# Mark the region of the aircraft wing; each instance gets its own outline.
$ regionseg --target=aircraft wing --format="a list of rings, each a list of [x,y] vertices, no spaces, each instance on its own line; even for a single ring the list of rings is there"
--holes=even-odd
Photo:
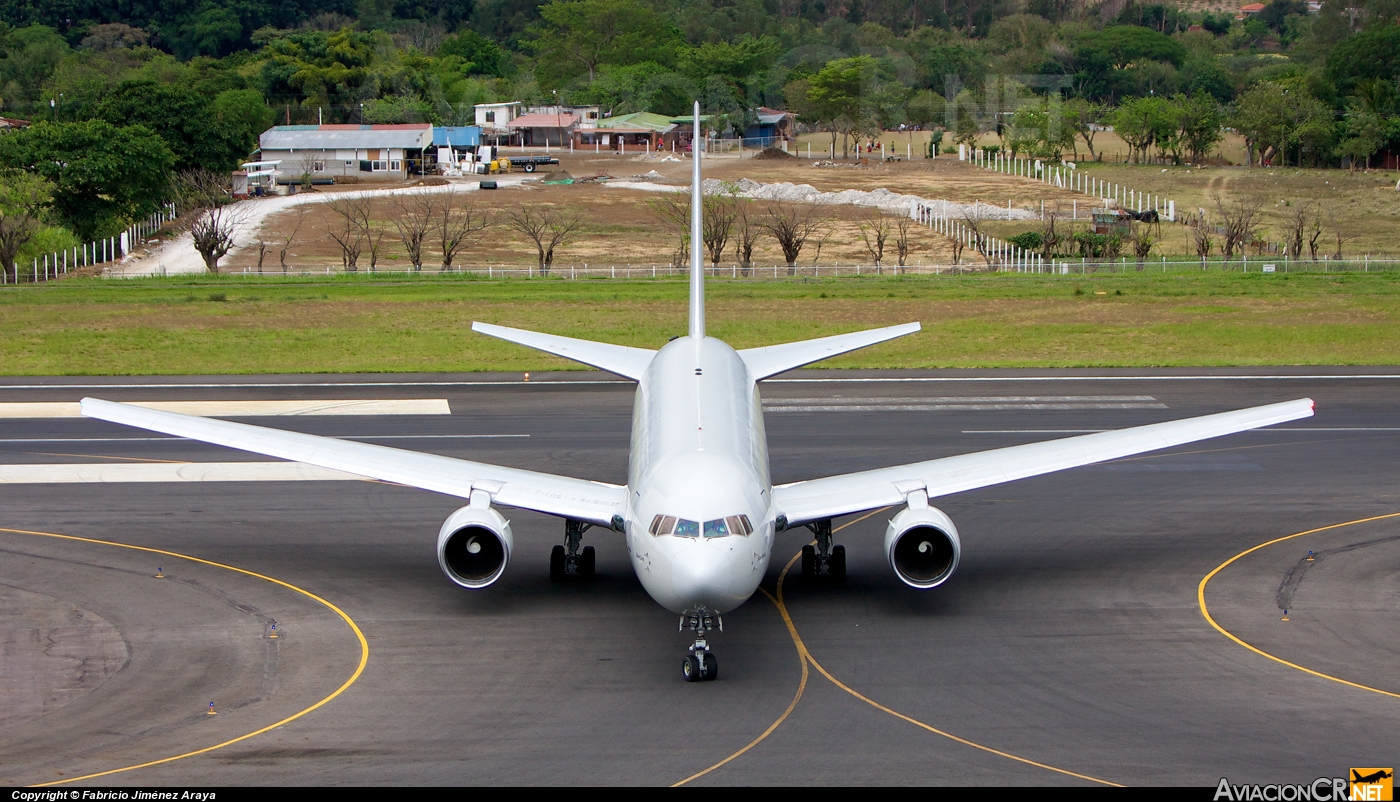
[[[921,327],[918,322],[771,346],[743,349],[738,352],[755,380],[761,380],[818,361],[919,331]]]
[[[793,483],[774,487],[773,500],[790,525],[904,503],[908,494],[923,490],[932,498],[1105,461],[1312,416],[1313,400],[1303,399],[1180,420],[1059,439]]]
[[[630,347],[547,334],[473,321],[472,330],[476,332],[533,348],[607,371],[639,382],[656,352],[648,349]]]
[[[372,478],[469,499],[473,490],[489,492],[494,504],[531,510],[608,526],[615,515],[622,515],[626,499],[626,487],[351,441],[156,410],[86,397],[80,404],[85,416]]]

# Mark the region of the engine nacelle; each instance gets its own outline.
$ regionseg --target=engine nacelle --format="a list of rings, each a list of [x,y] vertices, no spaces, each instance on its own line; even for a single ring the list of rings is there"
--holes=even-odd
[[[483,588],[492,584],[502,575],[513,548],[513,538],[509,523],[503,516],[488,506],[459,508],[445,521],[439,533],[437,549],[441,570],[456,584],[469,588]]]
[[[935,587],[946,581],[956,570],[960,556],[960,540],[956,529],[949,517],[936,508],[926,506],[921,508],[907,508],[895,516],[888,525],[885,538],[886,556],[893,570],[901,580],[911,587],[922,589]]]

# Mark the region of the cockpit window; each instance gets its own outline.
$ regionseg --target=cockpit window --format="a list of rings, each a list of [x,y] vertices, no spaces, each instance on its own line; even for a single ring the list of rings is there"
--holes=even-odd
[[[731,535],[746,536],[752,534],[753,529],[746,515],[729,516],[724,518],[700,522],[669,516],[655,515],[648,530],[654,536],[665,536],[669,535],[694,538],[702,535],[706,538],[717,538]]]

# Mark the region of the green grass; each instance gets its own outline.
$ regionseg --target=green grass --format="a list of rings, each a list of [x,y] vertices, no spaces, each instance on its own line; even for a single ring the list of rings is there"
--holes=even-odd
[[[653,349],[686,329],[685,280],[485,280],[460,276],[288,278],[223,277],[118,281],[82,279],[0,289],[5,335],[0,341],[0,375],[214,374],[336,372],[530,371],[578,368],[572,363],[469,332],[473,319]],[[1124,275],[908,277],[763,281],[711,280],[707,287],[709,332],[743,348],[916,320],[924,324],[922,333],[822,363],[831,368],[891,368],[1335,364],[1395,364],[1400,362],[1400,274],[1129,274]]]

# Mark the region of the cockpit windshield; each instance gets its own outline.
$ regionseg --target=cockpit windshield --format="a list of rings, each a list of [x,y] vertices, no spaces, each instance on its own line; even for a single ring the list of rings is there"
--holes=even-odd
[[[701,522],[670,516],[656,515],[648,531],[655,536],[670,536],[696,538],[702,535],[706,538],[719,538],[731,535],[748,536],[754,531],[750,521],[746,515],[733,516]]]

